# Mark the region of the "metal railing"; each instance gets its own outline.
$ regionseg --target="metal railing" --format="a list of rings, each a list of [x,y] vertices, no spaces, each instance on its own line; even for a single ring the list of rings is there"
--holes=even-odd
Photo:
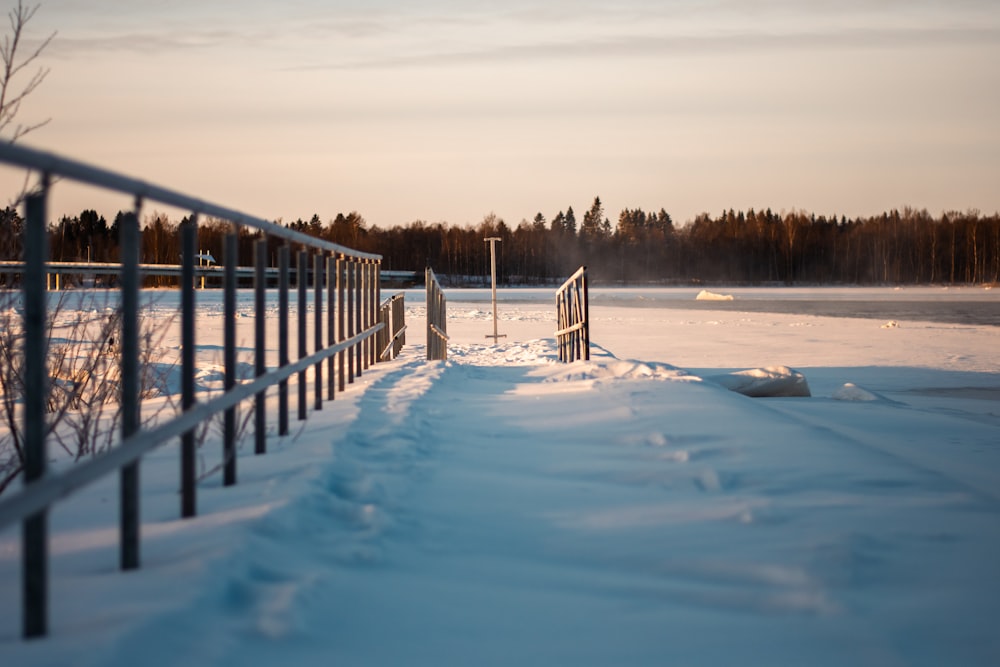
[[[267,452],[267,390],[278,384],[278,435],[288,434],[288,379],[298,374],[298,417],[307,418],[307,370],[314,369],[314,409],[322,408],[324,365],[328,400],[384,355],[374,338],[387,326],[379,317],[380,256],[356,251],[273,224],[267,221],[89,165],[12,144],[0,143],[0,162],[40,172],[40,188],[25,198],[24,257],[22,272],[23,406],[24,440],[23,489],[0,500],[0,528],[22,521],[23,601],[23,636],[45,636],[48,623],[48,512],[52,504],[84,486],[115,471],[120,471],[120,567],[126,570],[140,567],[139,462],[146,453],[171,439],[181,438],[181,516],[196,515],[196,426],[223,412],[222,462],[224,485],[236,484],[236,406],[253,398],[254,452]],[[46,474],[46,403],[50,382],[47,366],[47,199],[53,178],[68,180],[135,196],[135,207],[121,223],[120,308],[121,441],[113,448],[58,475]],[[146,200],[191,211],[192,215],[181,226],[181,415],[143,431],[140,419],[139,317],[140,252],[139,214]],[[199,215],[228,220],[234,227],[225,240],[223,312],[224,393],[199,403],[194,384],[196,339],[195,312],[196,232]],[[269,272],[267,237],[257,240],[254,275],[254,379],[237,383],[236,299],[238,227],[245,226],[287,241],[278,251],[278,365],[269,369],[266,363],[265,308]],[[288,331],[292,243],[301,248],[297,253],[298,359],[291,361]],[[314,351],[307,350],[308,273],[312,257]],[[402,309],[392,311],[393,344],[401,344]],[[326,307],[324,340],[324,277]]]
[[[446,299],[432,269],[428,267],[426,271],[426,312],[427,334],[427,360],[447,360],[447,342]]]
[[[590,360],[589,306],[588,285],[586,266],[582,266],[556,291],[557,323],[558,329],[556,335],[560,361],[571,362],[581,359]]]

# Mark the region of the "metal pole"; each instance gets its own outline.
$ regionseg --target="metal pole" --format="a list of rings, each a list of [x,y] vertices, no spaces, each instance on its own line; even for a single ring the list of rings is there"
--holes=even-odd
[[[224,343],[224,389],[226,393],[236,386],[237,379],[236,336],[236,320],[237,290],[236,267],[238,263],[238,241],[239,227],[234,225],[233,229],[225,236],[224,257]],[[224,487],[236,484],[236,406],[226,409],[224,416],[223,455]]]
[[[369,327],[375,326],[379,320],[379,285],[378,266],[376,260],[368,260],[369,286]],[[371,336],[369,347],[369,367],[374,366],[378,361],[378,357],[381,351],[375,338]]]
[[[356,293],[353,314],[356,323],[355,333],[361,334],[364,330],[364,326],[362,316],[364,307],[363,296],[363,264],[364,260],[359,260],[354,263],[355,274],[355,289]],[[363,373],[363,356],[364,342],[355,346],[355,369],[356,377],[360,378]]]
[[[327,301],[327,345],[332,347],[336,342],[336,290],[337,286],[336,271],[337,264],[335,256],[330,255],[326,261]],[[334,400],[336,391],[335,359],[332,355],[328,360],[327,372],[328,378],[328,400]]]
[[[278,308],[279,326],[279,366],[284,367],[290,363],[288,328],[289,321],[290,247],[287,243],[278,248],[279,278],[279,304]],[[279,382],[279,420],[278,431],[280,436],[286,436],[289,432],[289,398],[288,379]]]
[[[322,278],[325,261],[322,253],[317,253],[314,257],[313,269],[314,291],[314,335],[315,351],[323,350],[322,324],[323,304],[322,298],[323,282]],[[316,363],[314,370],[314,410],[321,410],[323,397],[323,361]]]
[[[307,321],[306,304],[307,288],[307,267],[308,255],[305,250],[300,250],[297,256],[298,328],[298,343],[299,359],[305,358],[307,354],[307,334],[306,329]],[[304,421],[307,417],[307,391],[306,372],[303,370],[298,373],[298,419]]]
[[[346,287],[346,278],[344,270],[345,262],[344,255],[338,255],[336,261],[336,277],[338,298],[337,323],[338,341],[342,341],[346,340],[345,335],[346,311],[345,301]],[[346,375],[346,355],[345,351],[338,352],[338,388],[341,392],[345,391]]]
[[[182,249],[181,298],[181,365],[182,411],[189,411],[195,404],[195,302],[194,265],[196,250],[197,225],[195,216],[181,225]],[[193,428],[182,435],[181,460],[181,516],[186,518],[196,516],[196,450]]]
[[[138,217],[140,204],[137,200],[135,212],[124,216],[120,227],[121,285],[121,299],[122,305],[120,361],[121,367],[121,397],[122,415],[121,432],[123,441],[139,431],[140,421],[139,329],[139,236]],[[120,471],[120,566],[123,570],[137,569],[140,563],[139,469],[139,461],[124,466]]]
[[[255,271],[255,372],[256,376],[263,376],[266,372],[265,347],[265,317],[266,295],[266,269],[268,261],[268,249],[266,236],[258,240],[256,244]],[[266,390],[256,393],[255,398],[255,454],[262,454],[266,452]]]
[[[355,287],[354,286],[355,280],[354,261],[347,261],[345,265],[346,275],[346,279],[347,311],[346,315],[347,323],[347,338],[351,338],[357,333],[355,329],[354,302]],[[347,358],[347,382],[353,385],[355,372],[355,354],[353,349],[349,349],[346,354]]]
[[[496,257],[495,255],[496,243],[502,240],[500,237],[489,237],[484,240],[490,244],[492,300],[493,328],[493,334],[485,336],[488,338],[493,338],[495,344],[499,337],[507,337],[498,333],[497,296],[496,295]]]
[[[26,201],[26,221],[24,235],[24,306],[23,323],[24,383],[23,426],[25,435],[24,448],[24,482],[26,486],[40,480],[46,472],[45,417],[48,390],[46,318],[47,300],[45,285],[48,242],[46,228],[46,202],[48,185],[46,176],[41,192],[29,196]],[[23,609],[23,634],[27,638],[47,635],[48,574],[47,508],[25,518],[22,527]]]

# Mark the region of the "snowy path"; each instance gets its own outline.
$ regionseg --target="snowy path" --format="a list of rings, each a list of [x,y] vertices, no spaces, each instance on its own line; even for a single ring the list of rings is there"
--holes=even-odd
[[[891,406],[845,404],[810,415],[801,399],[753,401],[669,368],[605,358],[586,364],[554,365],[544,342],[530,344],[463,348],[449,363],[424,363],[413,350],[374,379],[357,401],[349,426],[333,436],[333,458],[319,468],[306,493],[250,524],[245,544],[209,568],[210,586],[197,601],[173,613],[155,616],[102,657],[98,664],[127,664],[138,654],[149,664],[332,664],[355,665],[595,665],[728,664],[892,665],[989,664],[1000,652],[997,566],[999,501],[980,484],[995,472],[971,479],[877,447],[878,433],[838,425],[837,410],[855,423],[860,410],[882,411],[871,419],[887,428],[913,416]],[[997,433],[991,425],[965,425],[963,443],[988,443]],[[940,415],[927,423],[948,428]]]

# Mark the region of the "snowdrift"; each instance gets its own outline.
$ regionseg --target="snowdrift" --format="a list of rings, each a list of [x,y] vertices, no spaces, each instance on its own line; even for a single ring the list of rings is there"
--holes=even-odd
[[[769,367],[739,371],[726,375],[712,376],[710,380],[725,387],[730,390],[751,397],[810,397],[811,393],[806,378],[799,372],[784,366]]]

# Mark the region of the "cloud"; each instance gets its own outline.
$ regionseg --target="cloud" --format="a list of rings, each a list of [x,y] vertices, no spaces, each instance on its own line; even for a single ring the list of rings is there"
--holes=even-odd
[[[690,35],[630,35],[586,37],[530,43],[493,44],[477,49],[404,53],[385,57],[378,55],[290,67],[285,69],[296,71],[382,69],[433,67],[457,65],[522,62],[588,58],[599,59],[681,55],[708,55],[824,49],[857,49],[861,48],[890,49],[913,47],[933,48],[945,45],[1000,44],[1000,27],[981,28],[845,29],[822,31],[778,32],[756,31]]]

